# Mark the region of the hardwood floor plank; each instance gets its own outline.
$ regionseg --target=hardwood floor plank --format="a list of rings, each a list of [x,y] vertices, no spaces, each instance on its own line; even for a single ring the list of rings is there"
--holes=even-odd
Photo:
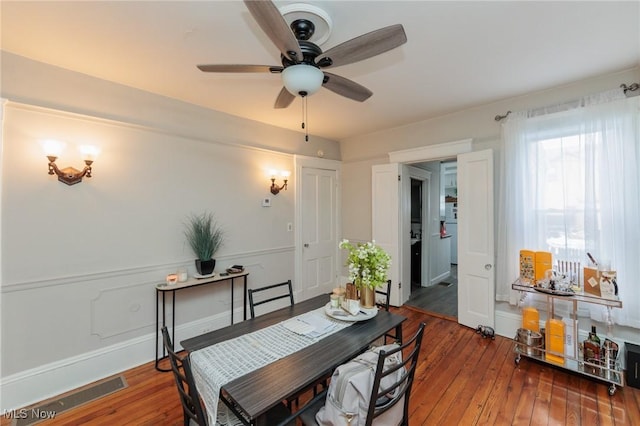
[[[619,388],[613,396],[608,396],[608,385],[525,358],[516,366],[512,340],[498,335],[494,341],[483,339],[472,329],[442,318],[428,315],[418,309],[402,307],[392,310],[409,318],[403,327],[405,336],[412,335],[422,320],[427,324],[410,403],[410,425],[504,425],[521,424],[578,425],[640,425],[640,390],[629,387]],[[39,423],[39,426],[73,426],[80,425],[101,426],[122,425],[145,426],[179,426],[183,424],[182,412],[172,374],[156,372],[153,361],[122,373],[128,383],[128,387],[100,399],[59,414],[53,419]],[[11,420],[3,416],[0,420],[0,426],[10,426]],[[310,394],[302,397],[301,402],[310,399]]]
[[[500,412],[503,408],[508,395],[515,392],[511,384],[513,375],[515,370],[514,354],[513,349],[514,345],[509,339],[501,339],[506,347],[505,356],[497,367],[499,368],[498,374],[493,387],[487,397],[485,398],[481,414],[477,422],[478,425],[492,425],[502,423],[507,425],[505,417],[500,420]],[[512,418],[511,414],[508,421]]]
[[[581,410],[580,379],[577,375],[567,375],[567,396],[566,411],[567,409],[566,422],[567,425],[581,425]]]
[[[533,426],[538,426],[547,425],[549,422],[549,415],[553,383],[553,371],[551,367],[543,367],[541,370],[537,387],[530,424]]]
[[[634,388],[625,387],[625,388],[617,391],[615,396],[622,396],[621,406],[614,406],[614,413],[616,413],[616,424],[618,424],[617,418],[619,414],[625,421],[621,421],[620,424],[640,425],[640,390],[635,389],[634,392],[627,391]]]
[[[598,417],[596,395],[596,382],[582,378],[580,381],[580,397],[581,419],[583,424],[589,425],[594,424],[592,425],[598,424]],[[603,386],[601,383],[597,385]]]
[[[567,411],[567,374],[556,369],[553,373],[552,397],[549,408],[548,425],[563,425],[566,423]]]
[[[491,354],[495,353],[495,341],[483,339],[476,333],[475,338],[471,338],[467,343],[471,350],[464,358],[464,362],[458,367],[458,371],[456,375],[456,379],[447,386],[442,397],[434,408],[429,416],[429,420],[430,424],[458,424],[459,417],[462,415],[461,404],[467,404],[471,396],[471,392],[475,391],[475,387],[469,386],[469,383],[474,384],[479,380],[484,370],[488,367],[491,357],[484,356],[487,351]]]
[[[470,397],[468,403],[463,400],[461,401],[462,407],[466,407],[459,420],[458,424],[477,424],[485,409],[488,409],[489,395],[496,388],[501,377],[502,367],[508,357],[511,361],[510,355],[513,354],[511,350],[513,345],[507,339],[497,339],[494,343],[496,346],[496,351],[492,354],[493,358],[487,367],[479,382],[477,387]],[[511,372],[514,367],[511,366]]]
[[[608,389],[608,385],[604,384],[596,385],[596,400],[598,416],[598,424],[601,426],[611,426],[615,424],[614,422],[612,409],[611,398]]]
[[[415,379],[414,384],[420,391],[416,392],[415,395],[424,395],[428,397],[416,399],[420,402],[416,410],[412,411],[411,418],[415,417],[427,421],[431,421],[430,416],[432,411],[440,402],[443,397],[445,391],[460,371],[461,367],[465,359],[471,355],[473,348],[468,344],[471,337],[476,337],[474,332],[467,329],[459,328],[456,332],[457,337],[454,345],[445,345],[442,349],[427,367],[425,372]]]
[[[512,423],[514,425],[527,425],[531,422],[534,404],[539,380],[540,380],[541,366],[534,361],[528,359],[523,361],[531,366],[523,378],[521,394],[517,404]]]

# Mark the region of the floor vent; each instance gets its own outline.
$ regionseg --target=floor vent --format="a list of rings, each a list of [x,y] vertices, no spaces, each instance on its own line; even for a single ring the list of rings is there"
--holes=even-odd
[[[17,410],[12,422],[12,426],[26,426],[33,425],[42,421],[54,419],[58,415],[63,412],[77,407],[81,405],[98,399],[128,387],[124,377],[119,375],[89,385],[72,392],[54,400],[48,401],[32,407]]]

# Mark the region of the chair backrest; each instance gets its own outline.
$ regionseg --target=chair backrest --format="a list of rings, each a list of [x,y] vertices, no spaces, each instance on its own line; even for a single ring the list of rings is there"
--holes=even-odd
[[[408,425],[408,412],[410,396],[424,332],[425,323],[421,323],[417,332],[412,338],[398,348],[388,352],[381,351],[379,356],[368,409],[366,425],[369,426],[373,424],[374,419],[390,409],[404,399],[403,416],[402,425]],[[379,389],[382,379],[394,373],[403,367],[405,370],[396,381],[383,389]],[[391,368],[384,369],[386,359],[392,356],[399,351],[402,351],[404,358],[402,362],[397,364]]]
[[[250,312],[251,318],[255,318],[255,307],[281,299],[288,298],[290,299],[290,306],[294,305],[294,300],[291,280],[254,289],[249,289],[248,292]]]
[[[376,298],[376,306],[389,312],[390,300],[391,280],[388,280],[385,291],[380,288],[375,288]],[[377,297],[377,295],[381,295],[385,298],[382,299]]]
[[[162,333],[164,345],[167,352],[183,409],[184,425],[186,426],[194,423],[201,426],[208,426],[208,421],[201,403],[198,392],[196,388],[188,356],[182,358],[176,354],[168,332],[167,327],[162,327]]]

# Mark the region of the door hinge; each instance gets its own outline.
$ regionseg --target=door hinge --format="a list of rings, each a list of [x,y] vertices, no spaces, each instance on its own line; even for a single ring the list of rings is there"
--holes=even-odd
[[[402,282],[398,282],[398,288],[401,289],[402,288],[401,283]]]
[[[401,181],[401,175],[398,175],[398,181]]]

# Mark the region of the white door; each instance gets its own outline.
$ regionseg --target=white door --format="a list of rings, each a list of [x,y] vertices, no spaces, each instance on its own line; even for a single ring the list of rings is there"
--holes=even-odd
[[[457,157],[458,171],[457,179],[458,193],[458,320],[460,324],[475,328],[480,324],[494,327],[495,272],[494,263],[494,214],[493,177],[493,154],[492,149],[462,154]]]
[[[337,282],[338,268],[338,190],[337,180],[338,170],[334,167],[332,162],[328,162],[326,168],[322,168],[300,165],[298,171],[299,199],[298,220],[300,232],[297,241],[300,247],[300,273],[296,275],[300,277],[296,286],[301,293],[300,301],[317,295],[331,292]]]
[[[409,234],[410,197],[401,195],[406,192],[410,193],[410,179],[405,167],[395,163],[372,166],[372,239],[391,256],[391,265],[387,276],[392,282],[390,304],[394,306],[400,306],[409,298],[410,290],[410,248],[408,242],[401,236]],[[402,285],[404,278],[407,285]]]

